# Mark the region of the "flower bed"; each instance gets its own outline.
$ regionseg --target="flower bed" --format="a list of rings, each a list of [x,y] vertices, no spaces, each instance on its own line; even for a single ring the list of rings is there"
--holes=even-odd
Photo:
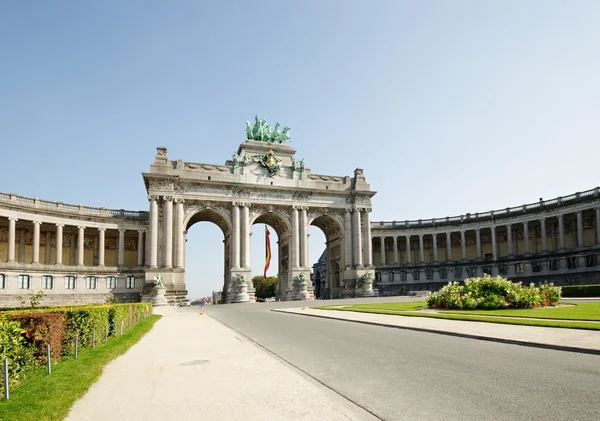
[[[428,299],[427,303],[429,308],[466,309],[477,309],[492,310],[508,308],[532,308],[542,306],[556,305],[561,298],[561,287],[556,287],[551,283],[544,283],[536,287],[532,282],[529,287],[523,286],[521,282],[515,283],[499,276],[493,278],[486,274],[483,278],[470,278],[465,280],[463,286],[457,282],[450,282],[440,290],[432,294]]]

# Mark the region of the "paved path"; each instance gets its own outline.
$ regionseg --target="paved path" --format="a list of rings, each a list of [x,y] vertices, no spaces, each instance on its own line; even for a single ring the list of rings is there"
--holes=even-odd
[[[569,350],[596,354],[600,354],[600,331],[516,325],[470,321],[462,321],[420,317],[353,312],[345,311],[292,308],[293,309],[274,309],[273,311],[369,324],[439,333],[452,334],[459,336],[481,339],[490,339],[502,342],[537,346],[563,350]]]
[[[199,316],[197,312],[189,309],[167,309],[164,316],[142,340],[123,355],[108,365],[97,383],[93,385],[86,395],[75,404],[67,418],[68,421],[143,420],[219,420],[268,421],[298,420],[315,421],[359,420],[372,421],[376,418],[255,345],[209,316]],[[198,360],[198,364],[184,364]]]

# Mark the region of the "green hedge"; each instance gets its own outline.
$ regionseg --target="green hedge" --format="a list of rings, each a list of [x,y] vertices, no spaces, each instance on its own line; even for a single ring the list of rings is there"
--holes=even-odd
[[[5,358],[9,358],[9,371],[12,381],[17,381],[22,373],[35,366],[45,362],[45,346],[50,342],[53,358],[73,354],[75,335],[78,335],[78,343],[80,347],[92,347],[92,333],[95,329],[96,339],[96,346],[104,342],[105,329],[109,328],[109,334],[113,336],[121,335],[121,325],[126,330],[151,314],[151,303],[134,303],[125,304],[58,307],[39,309],[31,309],[0,312],[0,362]]]
[[[562,297],[600,297],[600,284],[594,284],[592,285],[584,285],[562,286]]]

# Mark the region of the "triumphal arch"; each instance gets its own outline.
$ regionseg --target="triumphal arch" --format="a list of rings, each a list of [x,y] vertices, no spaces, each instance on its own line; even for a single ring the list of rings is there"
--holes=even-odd
[[[225,302],[248,302],[255,293],[251,278],[250,238],[252,225],[258,223],[269,224],[278,234],[279,267],[277,293],[281,300],[313,299],[308,248],[308,226],[318,226],[326,236],[328,280],[327,285],[330,297],[371,295],[374,270],[372,259],[370,223],[371,199],[375,194],[366,182],[362,169],[355,169],[354,176],[334,176],[313,174],[303,161],[296,159],[296,152],[288,143],[290,129],[270,126],[257,116],[253,125],[246,121],[246,140],[223,166],[168,159],[166,147],[159,147],[149,172],[143,174],[150,204],[150,216],[146,250],[146,268],[143,300],[151,296],[154,277],[161,272],[170,302],[187,294],[185,275],[186,232],[196,222],[209,221],[219,226],[224,235],[224,282],[222,295]]]

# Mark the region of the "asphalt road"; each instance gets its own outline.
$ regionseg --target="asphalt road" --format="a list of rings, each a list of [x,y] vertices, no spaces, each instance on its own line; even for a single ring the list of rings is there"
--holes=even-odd
[[[384,420],[600,420],[600,356],[549,350],[367,325],[271,312],[271,308],[298,307],[298,302],[206,306],[207,313],[330,388]],[[379,298],[359,301],[386,301],[402,299]],[[334,300],[314,304],[335,304]],[[188,311],[198,311],[198,307],[190,307]],[[277,386],[273,384],[273,393],[277,393]]]

